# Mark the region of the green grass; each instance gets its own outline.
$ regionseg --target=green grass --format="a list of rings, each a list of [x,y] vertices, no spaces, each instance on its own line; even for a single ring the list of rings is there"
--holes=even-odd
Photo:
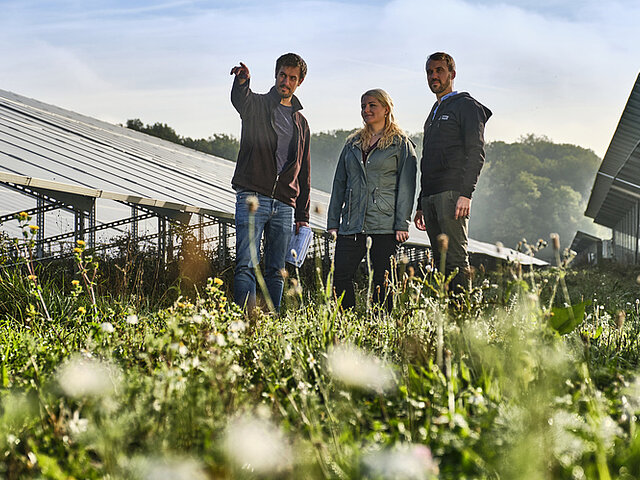
[[[633,479],[640,473],[640,437],[636,424],[640,406],[640,381],[635,379],[640,357],[636,274],[615,268],[575,271],[557,268],[531,274],[511,265],[476,281],[476,290],[455,300],[444,293],[445,279],[435,274],[410,279],[402,276],[394,282],[395,308],[390,315],[367,304],[365,281],[355,312],[343,312],[330,293],[330,275],[313,273],[304,279],[288,278],[283,314],[246,317],[227,297],[228,283],[218,280],[190,288],[188,295],[175,284],[173,300],[166,307],[168,296],[155,296],[156,302],[137,296],[109,294],[100,273],[113,267],[99,262],[98,276],[92,277],[94,259],[81,249],[75,260],[86,275],[59,275],[52,266],[35,270],[42,302],[29,275],[32,270],[0,269],[0,478],[185,478],[281,478],[602,479]],[[562,324],[567,332],[562,335],[550,325]],[[570,313],[565,304],[582,304]]]

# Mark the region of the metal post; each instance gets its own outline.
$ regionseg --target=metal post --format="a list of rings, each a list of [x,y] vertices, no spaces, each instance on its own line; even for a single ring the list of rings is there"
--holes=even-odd
[[[36,202],[37,206],[36,221],[36,225],[38,228],[36,235],[36,257],[40,258],[44,257],[44,243],[45,227],[44,214],[45,216],[44,208],[45,204],[44,199],[42,195],[38,194]]]
[[[94,249],[96,242],[96,233],[95,229],[96,225],[96,198],[91,198],[90,202],[91,204],[89,212],[89,245],[88,245],[90,249]]]
[[[79,240],[85,240],[85,215],[84,211],[77,209],[74,216],[75,218],[75,224],[74,237],[76,242]]]
[[[166,249],[166,220],[162,217],[158,215],[158,258],[161,266],[164,270],[165,261]]]
[[[137,241],[139,234],[138,213],[138,209],[134,206],[132,204],[131,209],[131,217],[133,218],[131,232],[132,239],[135,245],[136,243],[137,245]]]

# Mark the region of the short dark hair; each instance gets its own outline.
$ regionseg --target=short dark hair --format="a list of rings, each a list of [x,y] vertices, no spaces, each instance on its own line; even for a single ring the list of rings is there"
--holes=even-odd
[[[305,61],[298,55],[294,53],[286,53],[278,58],[276,62],[275,75],[277,76],[279,71],[281,67],[299,67],[300,71],[300,82],[306,77],[307,71],[307,65]]]
[[[427,59],[425,66],[432,60],[441,61],[445,61],[447,65],[448,70],[451,72],[456,70],[455,62],[453,58],[449,54],[442,52],[437,52],[430,55]]]

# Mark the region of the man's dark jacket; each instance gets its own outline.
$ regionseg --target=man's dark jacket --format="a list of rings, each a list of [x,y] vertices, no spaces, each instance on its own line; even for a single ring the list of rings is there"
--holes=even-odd
[[[242,118],[242,130],[239,153],[232,183],[235,190],[250,190],[281,201],[295,208],[295,221],[309,222],[310,186],[310,133],[306,118],[299,112],[303,107],[296,96],[292,97],[294,133],[289,149],[288,160],[279,174],[276,160],[277,136],[274,126],[274,111],[281,99],[275,87],[265,94],[256,94],[249,89],[249,79],[242,85],[235,78],[231,93],[231,101]]]
[[[439,106],[435,103],[425,123],[421,164],[421,189],[418,199],[418,209],[421,210],[421,201],[423,197],[446,191],[457,191],[462,196],[471,198],[485,159],[484,140],[484,127],[492,112],[474,99],[465,91],[444,99]]]

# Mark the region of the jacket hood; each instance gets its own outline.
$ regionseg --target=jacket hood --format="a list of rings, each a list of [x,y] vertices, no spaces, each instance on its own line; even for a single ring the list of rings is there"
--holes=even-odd
[[[486,116],[486,121],[492,116],[492,112],[490,109],[483,105],[475,99],[467,92],[459,92],[459,93],[448,98],[443,101],[443,104],[452,104],[456,102],[460,101],[464,99],[468,99],[472,101],[480,107],[484,112]]]

